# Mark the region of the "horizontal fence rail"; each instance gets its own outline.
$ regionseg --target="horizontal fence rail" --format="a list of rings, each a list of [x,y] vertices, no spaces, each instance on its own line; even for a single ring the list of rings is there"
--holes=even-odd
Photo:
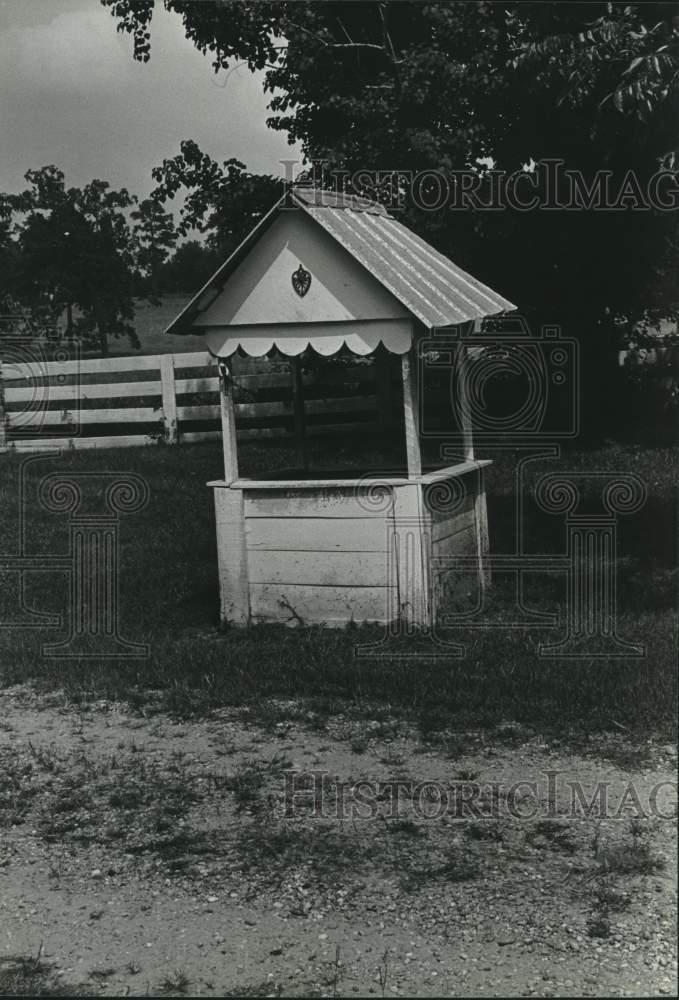
[[[54,360],[36,355],[27,361],[0,360],[0,450],[39,451],[52,449],[127,446],[212,440],[221,437],[218,370],[215,359],[208,352],[116,358]],[[398,370],[373,359],[357,359],[351,364],[321,365],[318,370],[294,374],[297,359],[268,361],[264,359],[235,358],[233,364],[238,438],[295,438],[302,422],[306,435],[361,432],[387,426],[395,416]]]

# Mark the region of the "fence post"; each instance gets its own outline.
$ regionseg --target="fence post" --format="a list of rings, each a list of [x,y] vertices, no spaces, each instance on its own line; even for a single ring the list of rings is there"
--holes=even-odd
[[[0,359],[0,451],[4,451],[6,448],[6,434],[7,428],[5,408],[4,385],[2,367],[2,362]]]
[[[162,355],[160,361],[160,368],[162,395],[162,406],[165,429],[165,443],[174,444],[179,441],[175,384],[174,358],[172,354]]]

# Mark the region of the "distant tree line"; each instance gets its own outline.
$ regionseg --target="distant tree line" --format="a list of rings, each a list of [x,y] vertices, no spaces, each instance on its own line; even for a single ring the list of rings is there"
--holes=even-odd
[[[521,209],[424,211],[406,190],[403,220],[461,265],[518,303],[527,316],[563,323],[584,335],[604,334],[615,324],[652,321],[678,311],[679,291],[674,280],[679,244],[677,169],[679,165],[679,14],[675,3],[553,2],[449,2],[270,0],[248,3],[232,0],[101,0],[115,18],[118,30],[130,33],[138,61],[153,59],[153,8],[161,6],[182,16],[186,38],[202,52],[211,52],[216,73],[240,64],[262,72],[271,112],[268,124],[301,145],[308,162],[322,162],[353,185],[363,172],[367,194],[380,197],[385,193],[369,178],[398,171],[437,171],[453,179],[457,170],[478,170],[481,194],[493,188],[493,170],[512,172],[531,162],[559,159],[590,188],[606,170],[613,190],[621,190],[630,174],[643,191],[660,167],[675,174],[674,193],[662,210],[636,211],[630,198],[615,210]],[[242,221],[232,202],[235,187],[244,188],[255,217],[272,204],[267,180],[254,178],[233,161],[217,166],[191,142],[184,142],[180,155],[155,171],[161,199],[187,189],[184,222],[198,224],[221,250]]]
[[[492,188],[496,171],[519,171],[527,164],[557,159],[579,176],[582,190],[593,190],[604,170],[614,191],[624,190],[629,176],[644,192],[660,169],[679,187],[679,17],[675,3],[554,2],[436,2],[269,0],[248,3],[232,0],[100,0],[113,13],[118,30],[131,34],[136,59],[151,59],[153,10],[158,5],[181,15],[188,40],[201,51],[211,53],[217,73],[241,64],[263,72],[271,113],[268,124],[301,145],[307,164],[323,162],[326,177],[343,177],[349,190],[388,201],[395,171],[434,171],[449,178],[453,189],[457,171],[476,172],[481,196]],[[141,202],[96,180],[81,191],[65,188],[62,174],[53,167],[27,174],[29,187],[21,196],[0,196],[0,283],[15,281],[22,295],[50,294],[62,304],[76,303],[84,321],[103,338],[128,332],[130,303],[135,294],[154,296],[170,290],[194,292],[283,192],[280,179],[251,173],[237,159],[216,162],[187,138],[176,153],[153,170],[155,189]],[[406,190],[401,218],[442,252],[517,303],[532,324],[558,323],[581,340],[584,376],[593,378],[590,396],[606,406],[601,384],[602,362],[623,332],[679,315],[679,287],[675,279],[679,255],[679,199],[638,212],[628,199],[614,209],[573,210],[567,206],[525,211],[514,208],[428,211]],[[176,195],[184,196],[176,223],[167,209]],[[386,177],[384,190],[370,177]]]
[[[578,176],[582,191],[594,191],[604,173],[613,191],[647,190],[659,169],[668,174],[665,204],[638,211],[632,196],[611,209],[573,210],[568,204],[530,210],[518,208],[425,211],[407,189],[401,218],[443,253],[518,304],[534,331],[543,323],[557,324],[580,341],[584,407],[592,406],[592,427],[609,413],[610,358],[622,336],[679,314],[679,174],[679,15],[674,2],[546,2],[471,0],[456,2],[269,0],[247,3],[237,0],[101,0],[115,18],[117,29],[130,34],[136,60],[152,60],[153,9],[161,6],[181,16],[187,38],[200,52],[212,54],[215,73],[241,65],[262,72],[270,110],[269,126],[300,144],[307,162],[324,164],[327,176],[343,176],[349,189],[388,201],[395,171],[434,171],[447,177],[454,192],[456,171],[475,172],[482,200],[493,187],[497,170],[509,175],[529,164],[557,160]],[[229,205],[232,175],[248,187],[256,221],[258,191],[270,198],[267,183],[214,164],[189,142],[158,170],[159,187],[168,195],[177,184],[192,192],[186,203],[186,221],[201,220],[209,245],[221,246],[217,221],[226,211],[228,238],[239,228]],[[436,180],[419,194],[436,200]]]
[[[250,187],[254,184],[270,190],[275,183],[268,179],[249,180],[243,165],[231,160],[229,190],[222,198],[230,202],[221,215],[202,221],[196,206],[183,212],[179,226],[162,204],[171,194],[177,173],[169,164],[160,169],[165,180],[150,197],[140,200],[125,189],[115,190],[106,181],[94,180],[82,188],[67,187],[63,172],[53,165],[26,172],[27,188],[16,194],[0,193],[0,339],[44,335],[53,339],[73,340],[106,356],[112,338],[125,338],[132,347],[140,347],[134,326],[135,299],[143,298],[155,303],[163,293],[195,294],[222,261],[223,255],[251,226],[253,208]]]

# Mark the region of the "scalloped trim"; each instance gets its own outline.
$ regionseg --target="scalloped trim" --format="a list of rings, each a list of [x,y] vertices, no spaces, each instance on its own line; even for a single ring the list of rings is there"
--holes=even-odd
[[[381,343],[389,353],[404,355],[412,346],[412,334],[403,332],[393,332],[385,337],[377,333],[373,335],[356,333],[345,335],[298,337],[283,336],[269,337],[239,336],[231,338],[208,333],[207,340],[209,351],[217,357],[228,357],[239,351],[251,357],[262,357],[268,354],[274,349],[288,357],[297,357],[310,347],[319,355],[326,357],[334,355],[344,348],[358,356],[365,356],[374,352]]]

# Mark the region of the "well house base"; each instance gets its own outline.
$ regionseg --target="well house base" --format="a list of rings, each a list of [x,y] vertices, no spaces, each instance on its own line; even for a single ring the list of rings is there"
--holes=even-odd
[[[256,622],[342,626],[352,621],[386,623],[398,620],[426,628],[433,625],[440,604],[454,599],[457,592],[475,590],[487,582],[487,521],[483,469],[490,462],[470,461],[414,477],[377,475],[339,479],[242,479],[209,483],[215,495],[221,613],[222,620],[238,626]]]

